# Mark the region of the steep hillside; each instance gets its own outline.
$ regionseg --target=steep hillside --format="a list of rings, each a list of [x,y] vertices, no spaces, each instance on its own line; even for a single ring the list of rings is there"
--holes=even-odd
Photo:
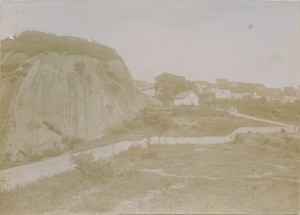
[[[66,145],[62,143],[69,138],[79,138],[87,141],[99,138],[110,128],[120,124],[122,120],[131,117],[142,108],[144,103],[138,94],[131,76],[123,61],[114,50],[103,45],[72,37],[60,37],[50,34],[38,32],[26,32],[13,39],[6,39],[2,41],[1,48],[0,108],[0,139],[2,159],[4,155],[11,160],[20,160],[29,155],[41,153],[46,150],[53,149],[62,150]]]

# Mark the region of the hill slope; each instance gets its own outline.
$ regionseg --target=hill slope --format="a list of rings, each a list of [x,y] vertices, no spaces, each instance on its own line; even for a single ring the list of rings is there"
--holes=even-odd
[[[19,160],[29,155],[41,153],[46,150],[55,148],[62,151],[65,146],[61,143],[68,138],[78,138],[86,140],[91,140],[99,138],[110,128],[120,124],[123,119],[130,118],[143,107],[143,101],[138,94],[131,76],[122,59],[114,50],[103,45],[72,37],[61,37],[40,32],[25,32],[13,39],[6,39],[2,41],[1,59],[0,98],[0,137],[1,151],[12,160]]]

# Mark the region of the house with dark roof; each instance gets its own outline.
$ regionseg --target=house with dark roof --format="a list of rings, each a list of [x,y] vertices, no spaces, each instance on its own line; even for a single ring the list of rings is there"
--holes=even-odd
[[[153,97],[157,94],[156,93],[155,84],[154,83],[150,83],[146,81],[136,80],[135,83],[136,87],[145,94]]]
[[[174,101],[174,105],[199,105],[199,99],[197,95],[191,90],[187,91],[181,92],[175,96]]]
[[[231,90],[229,85],[228,84],[224,84],[222,85],[218,85],[215,92],[215,98],[218,99],[230,99],[231,97]]]

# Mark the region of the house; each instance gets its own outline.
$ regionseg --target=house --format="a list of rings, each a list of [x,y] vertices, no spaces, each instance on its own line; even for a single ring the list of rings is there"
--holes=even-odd
[[[182,92],[175,96],[174,101],[174,105],[199,105],[199,99],[197,95],[191,90],[187,91]]]
[[[215,98],[218,99],[230,99],[231,97],[231,91],[229,86],[227,85],[221,85],[217,86],[215,93]]]
[[[156,95],[156,90],[154,85],[155,85],[154,83],[150,83],[146,81],[144,81],[136,80],[135,83],[136,87],[145,94],[153,97]]]
[[[257,89],[253,94],[252,98],[255,99],[259,99],[264,98],[268,101],[266,102],[269,102],[271,98],[270,99],[270,95],[267,89]]]
[[[284,99],[283,93],[281,88],[270,88],[266,89],[268,90],[269,101],[272,102],[282,103],[283,101],[283,97]]]
[[[284,87],[283,90],[284,99],[283,97],[283,103],[294,103],[297,99],[297,92],[295,88],[293,87]]]
[[[242,99],[244,96],[242,90],[237,88],[231,88],[230,92],[231,94],[230,93],[230,98],[233,99],[237,100],[238,99]]]

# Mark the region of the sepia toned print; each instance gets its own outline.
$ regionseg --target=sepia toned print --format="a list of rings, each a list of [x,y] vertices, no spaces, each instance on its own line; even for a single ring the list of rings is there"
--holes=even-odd
[[[300,1],[144,1],[50,0],[2,0],[1,5],[0,34],[1,38],[0,103],[0,214],[298,214],[300,200],[299,173],[300,146]]]

